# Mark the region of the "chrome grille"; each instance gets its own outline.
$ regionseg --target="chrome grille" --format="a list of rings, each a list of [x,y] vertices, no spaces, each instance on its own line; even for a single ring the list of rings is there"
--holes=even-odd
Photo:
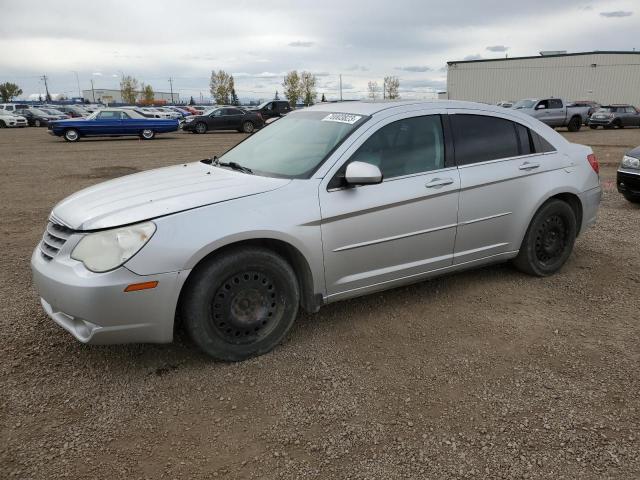
[[[49,261],[55,257],[74,231],[64,226],[51,222],[49,222],[40,244],[40,251],[45,260]]]

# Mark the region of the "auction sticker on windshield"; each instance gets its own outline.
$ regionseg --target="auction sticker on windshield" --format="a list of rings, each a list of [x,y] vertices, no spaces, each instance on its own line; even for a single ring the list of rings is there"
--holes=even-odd
[[[322,119],[322,121],[326,121],[344,123],[350,124],[352,125],[362,118],[361,116],[352,114],[340,113],[331,113]]]

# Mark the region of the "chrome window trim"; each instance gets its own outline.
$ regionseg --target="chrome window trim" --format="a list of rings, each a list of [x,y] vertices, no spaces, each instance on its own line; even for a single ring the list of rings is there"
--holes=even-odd
[[[461,169],[478,166],[479,165],[484,165],[503,162],[515,160],[520,159],[525,159],[537,157],[546,155],[557,154],[559,151],[555,150],[551,152],[545,152],[529,154],[515,156],[498,159],[485,161],[461,165],[460,164],[457,168]]]

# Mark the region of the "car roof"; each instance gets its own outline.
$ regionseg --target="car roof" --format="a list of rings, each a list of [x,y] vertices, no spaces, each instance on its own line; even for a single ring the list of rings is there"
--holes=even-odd
[[[466,109],[473,109],[487,111],[493,111],[503,114],[505,109],[495,105],[463,101],[432,99],[434,100],[376,101],[353,101],[334,103],[327,103],[317,104],[304,110],[324,111],[340,113],[348,113],[372,116],[382,112],[391,113],[394,111],[402,111],[406,109],[413,109],[416,107],[427,110],[436,110],[445,108]]]

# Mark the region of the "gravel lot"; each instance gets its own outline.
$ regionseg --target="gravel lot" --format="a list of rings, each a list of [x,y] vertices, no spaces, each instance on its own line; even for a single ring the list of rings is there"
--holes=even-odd
[[[640,478],[640,208],[625,201],[615,190],[615,166],[625,150],[640,143],[640,130],[563,132],[572,141],[592,146],[602,163],[605,194],[598,224],[578,239],[575,251],[562,273],[547,279],[530,278],[505,265],[476,270],[328,306],[315,315],[302,315],[285,343],[270,354],[238,364],[215,363],[197,352],[183,335],[173,345],[83,346],[46,317],[31,286],[29,258],[42,233],[49,210],[59,200],[82,187],[135,171],[198,159],[221,153],[244,137],[236,133],[215,133],[199,136],[176,132],[146,143],[137,139],[98,139],[69,144],[47,135],[45,129],[31,129],[0,130],[1,202],[0,232],[4,253],[0,258],[0,478],[171,478],[319,478],[387,479],[406,478],[540,478],[567,479]]]

